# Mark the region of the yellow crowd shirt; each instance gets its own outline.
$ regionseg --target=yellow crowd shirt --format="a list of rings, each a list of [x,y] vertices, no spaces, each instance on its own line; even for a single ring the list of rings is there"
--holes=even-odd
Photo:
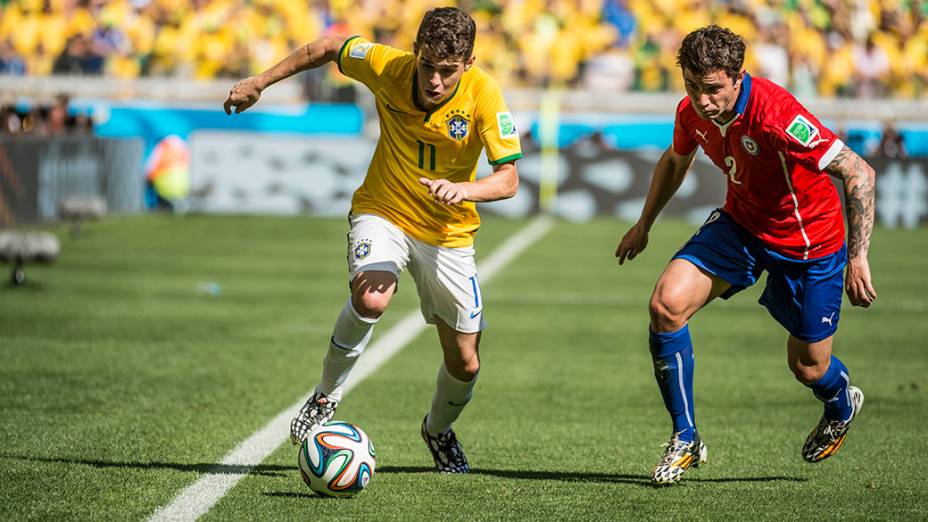
[[[429,244],[450,247],[469,247],[481,222],[472,201],[449,206],[436,202],[429,196],[427,187],[419,183],[419,178],[447,179],[453,182],[473,181],[481,151],[485,146],[491,166],[522,158],[518,133],[499,86],[491,76],[475,66],[465,72],[449,98],[428,113],[417,108],[413,100],[416,69],[413,54],[355,36],[347,40],[339,52],[337,62],[342,73],[365,84],[375,95],[381,133],[365,179],[353,196],[352,214],[371,213],[385,218],[414,238]]]

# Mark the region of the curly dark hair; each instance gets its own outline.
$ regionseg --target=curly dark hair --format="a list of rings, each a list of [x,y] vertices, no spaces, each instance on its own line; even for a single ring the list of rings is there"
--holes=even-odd
[[[746,45],[742,37],[736,34],[729,29],[713,24],[691,32],[685,37],[677,54],[677,64],[684,69],[697,76],[704,76],[718,70],[724,70],[730,78],[736,78],[743,68]]]
[[[436,60],[459,59],[466,60],[470,58],[473,52],[476,30],[476,25],[471,16],[458,8],[450,7],[442,7],[432,9],[426,12],[419,27],[414,45],[414,53],[421,52]]]

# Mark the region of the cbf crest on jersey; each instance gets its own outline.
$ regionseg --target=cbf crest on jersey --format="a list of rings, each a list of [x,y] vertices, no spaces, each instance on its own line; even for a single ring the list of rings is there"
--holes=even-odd
[[[469,121],[461,116],[460,115],[456,115],[447,121],[447,125],[448,135],[458,141],[462,140],[467,136],[469,128]]]
[[[445,116],[445,123],[448,136],[457,141],[461,141],[466,138],[470,130],[471,114],[462,109],[454,109]]]
[[[372,245],[371,241],[367,239],[361,239],[356,242],[353,248],[352,253],[354,260],[357,261],[363,260],[365,258],[370,254]]]

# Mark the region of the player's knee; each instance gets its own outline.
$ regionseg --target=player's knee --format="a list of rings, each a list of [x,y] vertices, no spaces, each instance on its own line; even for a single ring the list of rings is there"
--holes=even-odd
[[[479,371],[480,365],[479,359],[476,355],[472,357],[456,361],[446,361],[446,368],[451,375],[456,379],[461,381],[468,382],[474,379]]]
[[[476,357],[471,360],[466,362],[461,369],[461,373],[463,378],[460,380],[466,381],[470,381],[474,379],[478,373],[480,366],[479,361]]]
[[[828,364],[824,362],[807,364],[800,361],[792,360],[789,365],[790,369],[793,373],[795,378],[800,382],[807,385],[817,382],[824,376],[828,368]]]
[[[352,303],[359,315],[363,317],[374,319],[380,317],[384,312],[389,304],[391,296],[388,294],[366,291],[361,291],[352,295]]]
[[[451,374],[460,381],[467,382],[472,381],[477,375],[480,366],[478,361],[475,357],[472,361],[467,361],[463,363],[457,368],[457,372]]]
[[[649,312],[652,326],[656,331],[663,332],[676,331],[683,327],[687,320],[685,309],[678,300],[667,294],[655,292],[649,304]]]

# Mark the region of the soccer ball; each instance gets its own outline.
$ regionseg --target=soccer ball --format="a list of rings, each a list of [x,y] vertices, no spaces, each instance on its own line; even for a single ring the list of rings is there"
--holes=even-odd
[[[314,430],[302,443],[299,450],[298,465],[303,481],[316,493],[324,496],[349,497],[358,493],[367,486],[375,471],[375,452],[374,447],[367,434],[356,425],[339,421],[329,421]]]

